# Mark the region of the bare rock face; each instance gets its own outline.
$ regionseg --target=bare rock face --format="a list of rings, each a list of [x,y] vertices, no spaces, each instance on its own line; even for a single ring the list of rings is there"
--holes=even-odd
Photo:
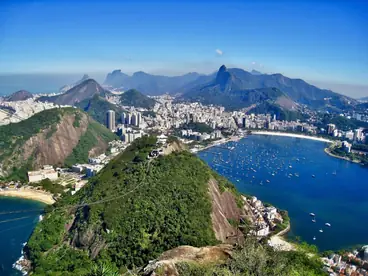
[[[143,269],[143,274],[152,276],[157,275],[157,271],[160,270],[160,275],[171,276],[179,276],[176,266],[176,264],[186,262],[194,262],[203,265],[213,263],[220,264],[226,262],[227,259],[231,257],[233,248],[232,245],[227,244],[223,244],[218,246],[211,246],[203,247],[199,248],[190,246],[181,246],[170,250],[163,253],[158,259],[153,261]]]
[[[23,146],[24,152],[24,160],[27,160],[33,153],[34,161],[34,166],[36,170],[46,164],[62,164],[66,157],[69,156],[77,145],[81,136],[86,132],[89,121],[87,115],[81,112],[81,117],[79,127],[72,127],[76,117],[73,114],[65,115],[61,121],[56,127],[55,132],[51,134],[51,138],[47,139],[48,133],[53,131],[52,129],[45,130],[37,135],[29,139]]]
[[[228,219],[232,219],[238,222],[243,215],[243,210],[238,207],[236,201],[235,196],[231,192],[225,191],[222,194],[215,179],[211,179],[209,183],[209,191],[212,201],[212,212],[211,217],[216,239],[217,239],[225,243],[239,243],[245,239],[241,231],[229,223]]]

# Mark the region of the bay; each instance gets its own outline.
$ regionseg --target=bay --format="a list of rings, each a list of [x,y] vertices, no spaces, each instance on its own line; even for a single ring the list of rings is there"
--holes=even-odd
[[[20,272],[12,268],[12,265],[19,259],[23,245],[28,239],[37,223],[39,219],[39,215],[40,211],[36,211],[28,212],[32,210],[39,210],[44,208],[44,204],[36,201],[17,198],[5,197],[0,197],[0,275],[5,276],[22,275]],[[18,211],[26,211],[26,212],[12,213]]]
[[[219,147],[213,147],[199,153],[199,156],[220,174],[224,176],[234,183],[239,191],[249,195],[253,195],[265,202],[269,202],[277,207],[288,211],[291,222],[291,230],[287,237],[292,239],[299,237],[304,241],[316,245],[321,250],[337,250],[363,244],[368,244],[368,169],[356,164],[329,156],[323,151],[327,144],[323,142],[297,138],[272,136],[251,135],[237,142],[230,142]],[[316,213],[316,222],[312,223],[312,218],[309,213]],[[230,146],[235,148],[232,150],[227,150]],[[330,223],[331,227],[326,226],[325,223]],[[319,230],[323,230],[322,234]]]

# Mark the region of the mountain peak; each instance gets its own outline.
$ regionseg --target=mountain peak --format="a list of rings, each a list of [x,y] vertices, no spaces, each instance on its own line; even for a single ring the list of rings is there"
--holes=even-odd
[[[252,75],[262,75],[262,73],[258,71],[253,69],[251,72]]]
[[[225,92],[226,89],[227,91],[227,88],[231,80],[231,74],[227,69],[225,65],[222,65],[219,70],[216,77],[216,83],[218,86],[219,84],[222,91]]]
[[[6,101],[21,101],[26,100],[33,97],[33,95],[29,92],[25,90],[19,90],[10,95],[6,97],[5,98]]]
[[[224,65],[223,65],[219,68],[219,72],[222,72],[227,71],[227,67]]]

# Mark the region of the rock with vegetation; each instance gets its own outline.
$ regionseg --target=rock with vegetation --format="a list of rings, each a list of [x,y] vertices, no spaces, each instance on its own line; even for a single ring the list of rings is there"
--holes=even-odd
[[[108,142],[116,138],[109,130],[95,121],[84,112],[74,108],[55,108],[38,113],[27,119],[20,122],[2,126],[0,128],[0,160],[2,176],[10,179],[27,181],[27,171],[40,168],[44,165],[53,165],[60,166],[65,164],[69,165],[87,162],[89,156],[104,153],[108,146]]]
[[[156,102],[155,100],[143,94],[137,90],[133,89],[130,89],[122,94],[120,98],[120,101],[121,105],[126,106],[131,106],[143,108],[148,109],[152,109],[154,106]]]
[[[58,95],[52,96],[43,96],[37,99],[39,100],[37,101],[50,102],[60,105],[75,105],[79,102],[93,98],[93,96],[98,95],[104,97],[111,95],[111,93],[103,88],[93,79],[87,79],[63,93]]]
[[[113,110],[115,113],[115,117],[117,121],[117,123],[122,123],[121,120],[121,115],[124,111],[121,107],[114,104],[105,99],[105,98],[98,95],[94,95],[91,99],[86,99],[80,102],[76,103],[76,106],[80,108],[86,112],[95,120],[100,123],[105,125],[106,123],[106,112],[109,110]]]
[[[36,227],[25,249],[27,257],[32,263],[32,275],[123,275],[195,275],[323,275],[320,263],[301,253],[276,253],[269,247],[247,238],[238,229],[241,219],[247,219],[247,215],[242,207],[241,197],[232,184],[212,171],[203,161],[176,145],[174,150],[156,158],[147,158],[148,154],[157,147],[155,136],[145,136],[136,140],[122,153],[113,160],[95,177],[73,196],[65,196],[55,204],[47,209],[43,220]],[[174,138],[171,143],[179,143]],[[153,260],[148,268],[143,268]],[[110,274],[101,274],[108,270]]]
[[[30,98],[33,98],[33,94],[28,91],[24,90],[20,90],[8,96],[4,97],[4,100],[7,101],[22,101],[26,100]]]

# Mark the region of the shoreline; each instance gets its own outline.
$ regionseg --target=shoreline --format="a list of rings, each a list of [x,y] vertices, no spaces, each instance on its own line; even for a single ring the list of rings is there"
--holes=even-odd
[[[347,161],[357,164],[358,164],[362,163],[360,161],[356,161],[352,160],[349,158],[337,155],[330,152],[329,148],[325,148],[324,150],[326,154],[327,154],[332,157]]]
[[[280,132],[261,131],[253,131],[252,130],[251,135],[263,135],[280,136],[297,138],[308,139],[322,142],[333,143],[333,141],[324,138],[320,138],[315,136],[311,136],[299,134],[290,133],[284,132],[286,133]]]
[[[48,205],[55,203],[55,201],[52,196],[53,195],[44,192],[32,190],[30,189],[21,188],[18,190],[1,190],[0,193],[0,197],[14,197],[32,200],[37,201],[44,203]]]

